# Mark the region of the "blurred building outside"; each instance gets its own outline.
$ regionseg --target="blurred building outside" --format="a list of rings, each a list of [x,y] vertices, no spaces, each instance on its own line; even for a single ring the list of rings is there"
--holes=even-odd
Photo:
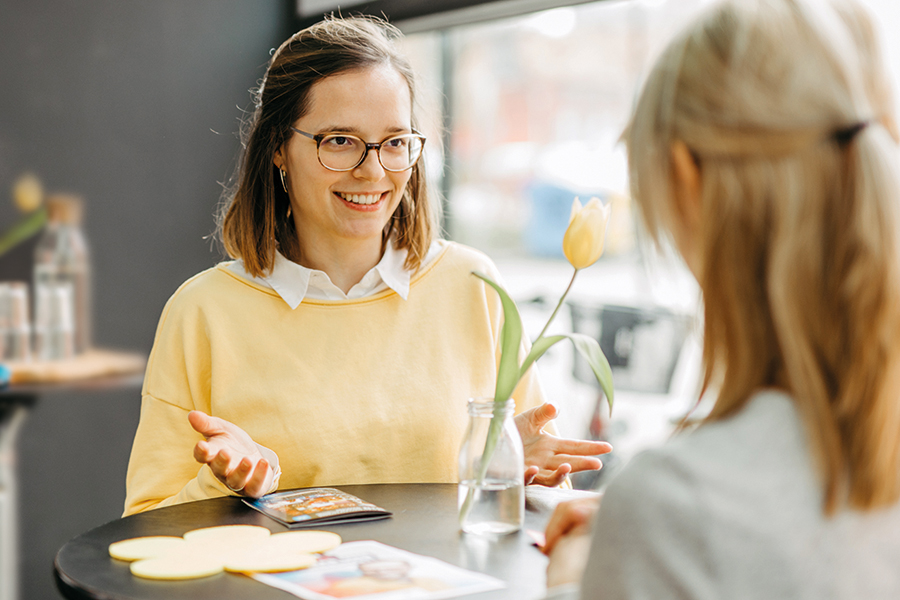
[[[445,227],[449,238],[485,251],[497,262],[506,286],[519,305],[530,340],[540,332],[573,272],[560,247],[575,196],[584,203],[594,196],[613,206],[605,252],[600,261],[582,272],[550,331],[586,333],[597,337],[614,368],[616,402],[612,420],[607,422],[601,393],[569,343],[558,344],[537,363],[548,398],[560,408],[559,434],[569,437],[604,437],[617,447],[609,466],[622,463],[637,451],[665,440],[695,399],[699,357],[694,320],[697,309],[697,285],[673,254],[659,254],[645,239],[629,196],[625,149],[619,142],[645,69],[660,46],[702,0],[682,0],[678,2],[598,2],[495,21],[407,35],[403,42],[420,78],[419,104],[425,117],[421,125],[428,138],[428,176],[445,194]],[[589,479],[575,484],[590,488],[597,482]]]
[[[549,398],[562,409],[557,425],[562,436],[603,436],[617,447],[610,466],[620,465],[640,450],[664,442],[696,404],[701,364],[699,297],[695,281],[673,251],[657,252],[644,233],[629,194],[625,151],[620,139],[647,68],[675,32],[710,0],[626,0],[596,2],[435,31],[409,33],[403,42],[420,79],[419,102],[424,118],[421,127],[431,141],[426,151],[429,178],[443,193],[447,237],[485,251],[497,262],[508,289],[519,304],[530,338],[537,336],[572,274],[560,248],[573,198],[599,198],[613,207],[605,254],[597,264],[581,272],[568,300],[570,311],[560,314],[550,331],[578,331],[595,335],[613,366],[617,402],[610,422],[604,422],[605,410],[598,411],[598,390],[568,344],[558,344],[537,363]],[[897,69],[900,41],[884,30],[891,22],[900,23],[900,6],[889,0],[865,0],[876,16],[889,65]],[[576,482],[590,487],[597,481]]]

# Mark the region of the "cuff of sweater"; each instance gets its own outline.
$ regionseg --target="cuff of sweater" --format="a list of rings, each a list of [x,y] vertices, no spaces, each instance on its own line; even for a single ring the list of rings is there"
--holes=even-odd
[[[204,464],[199,471],[196,480],[201,495],[205,498],[210,498],[228,495],[237,495],[231,490],[214,475],[209,465]]]
[[[279,459],[276,453],[270,449],[259,444],[256,444],[262,456],[268,463],[272,469],[274,474],[272,483],[266,493],[267,494],[274,492],[278,489],[281,473]]]

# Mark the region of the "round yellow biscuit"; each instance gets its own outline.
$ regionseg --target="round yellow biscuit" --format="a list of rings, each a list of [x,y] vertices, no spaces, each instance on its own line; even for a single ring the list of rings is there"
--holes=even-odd
[[[170,536],[150,536],[123,540],[109,545],[109,555],[117,560],[130,561],[159,557],[183,547],[186,543],[183,538]]]
[[[271,532],[265,527],[249,525],[225,525],[198,529],[186,532],[182,537],[188,542],[193,543],[198,542],[223,545],[243,545],[257,541],[270,536]]]
[[[185,543],[185,546],[177,551],[177,552],[219,561],[223,566],[235,552],[242,552],[247,546],[254,546],[261,540],[254,540],[247,544],[237,541],[226,543],[213,543],[213,541],[201,540],[194,540]]]
[[[173,555],[136,561],[129,566],[133,575],[143,578],[165,580],[176,580],[200,578],[214,575],[223,571],[224,566],[223,561],[212,557],[189,554],[182,552]]]
[[[274,534],[258,543],[263,546],[275,548],[282,552],[293,553],[321,553],[335,548],[341,544],[341,537],[337,534],[325,531],[293,531]]]
[[[266,573],[292,571],[306,568],[317,562],[314,554],[285,552],[278,548],[261,543],[242,552],[235,552],[225,564],[225,571],[248,573]]]

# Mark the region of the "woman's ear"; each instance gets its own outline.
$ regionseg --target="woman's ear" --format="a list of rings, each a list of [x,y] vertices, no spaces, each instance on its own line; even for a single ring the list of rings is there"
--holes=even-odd
[[[274,155],[273,160],[274,165],[279,169],[283,171],[285,162],[283,156],[282,151],[282,147],[277,149]]]
[[[698,231],[701,215],[701,177],[700,168],[686,144],[680,140],[675,140],[670,147],[675,202],[677,210],[683,222],[682,224],[690,234]]]

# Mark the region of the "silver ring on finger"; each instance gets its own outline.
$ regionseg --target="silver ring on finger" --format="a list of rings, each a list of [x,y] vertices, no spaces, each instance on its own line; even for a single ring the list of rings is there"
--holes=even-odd
[[[226,482],[225,481],[225,486],[232,492],[236,494],[242,495],[243,493],[243,489],[245,488],[236,489],[232,487]]]

